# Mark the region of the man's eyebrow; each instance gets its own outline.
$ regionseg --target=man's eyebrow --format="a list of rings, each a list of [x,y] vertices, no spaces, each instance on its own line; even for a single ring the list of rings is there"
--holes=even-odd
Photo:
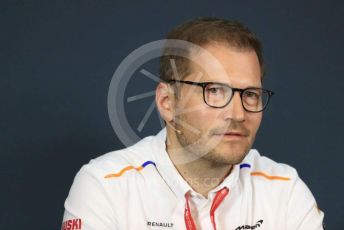
[[[258,86],[250,86],[244,88],[264,88],[260,85]]]
[[[206,82],[217,83],[221,84],[226,85],[233,88],[237,88],[238,87],[234,87],[227,83],[216,81],[204,81]],[[244,89],[249,88],[263,88],[263,86],[261,85],[249,85],[251,86],[240,87]]]

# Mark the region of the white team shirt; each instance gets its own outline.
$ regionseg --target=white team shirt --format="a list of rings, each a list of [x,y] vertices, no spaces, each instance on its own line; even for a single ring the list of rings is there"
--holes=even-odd
[[[108,153],[93,160],[88,164],[82,167],[76,176],[65,203],[65,211],[63,219],[62,230],[127,230],[159,229],[168,230],[175,229],[179,230],[186,229],[184,217],[186,201],[185,194],[190,193],[189,202],[192,216],[197,229],[211,230],[213,227],[209,213],[216,193],[224,187],[228,187],[229,193],[219,205],[214,215],[217,230],[238,230],[245,229],[268,230],[318,230],[323,229],[322,225],[324,214],[318,208],[315,200],[311,192],[299,177],[295,169],[285,164],[280,164],[260,155],[256,150],[251,150],[240,164],[234,166],[229,176],[218,186],[211,191],[206,198],[194,191],[178,172],[171,161],[166,151],[166,129],[164,129],[155,136],[146,137],[134,145],[124,149]]]

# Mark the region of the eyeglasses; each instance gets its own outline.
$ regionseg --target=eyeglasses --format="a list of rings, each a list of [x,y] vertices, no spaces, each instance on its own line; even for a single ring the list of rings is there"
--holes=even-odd
[[[223,83],[211,82],[197,82],[177,80],[168,80],[167,83],[181,83],[198,86],[202,87],[203,91],[203,98],[205,103],[209,106],[215,108],[222,108],[228,105],[233,97],[234,93],[238,91],[240,95],[243,107],[247,112],[251,112],[256,113],[261,112],[267,107],[268,103],[274,92],[266,89],[252,87],[243,89],[237,88],[233,88],[228,85]]]

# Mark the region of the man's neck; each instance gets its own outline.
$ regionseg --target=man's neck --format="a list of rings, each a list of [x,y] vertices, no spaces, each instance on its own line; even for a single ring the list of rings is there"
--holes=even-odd
[[[221,184],[224,179],[230,174],[232,167],[231,165],[220,165],[212,164],[208,161],[204,159],[199,159],[190,163],[180,164],[175,164],[175,166],[181,175],[195,191],[201,194],[205,197],[207,197],[209,192],[220,184]],[[172,160],[174,158],[170,156]]]
[[[205,197],[207,197],[209,192],[220,184],[230,173],[232,169],[232,165],[225,164],[219,163],[215,163],[211,161],[201,157],[193,160],[188,159],[192,153],[188,152],[182,148],[175,148],[171,143],[167,144],[166,142],[166,150],[171,160],[178,171],[188,184],[197,192],[201,194]],[[186,163],[178,163],[180,162],[188,162]]]

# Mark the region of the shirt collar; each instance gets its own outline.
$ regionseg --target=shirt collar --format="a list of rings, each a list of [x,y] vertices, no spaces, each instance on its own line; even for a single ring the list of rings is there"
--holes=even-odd
[[[177,170],[174,165],[166,151],[166,128],[164,128],[155,136],[153,145],[156,149],[152,152],[154,152],[156,162],[156,166],[160,174],[164,180],[177,197],[184,197],[187,192],[191,191],[192,194],[197,194],[184,179]],[[239,165],[234,165],[232,169],[230,174],[226,177],[220,185],[213,189],[209,192],[209,196],[216,193],[223,188],[226,187],[230,189],[234,187],[237,183],[239,176],[240,169]]]
[[[185,193],[193,189],[190,186],[183,178],[179,173],[175,167],[168,154],[166,151],[166,128],[163,128],[156,136],[155,140],[155,144],[153,146],[157,148],[154,152],[156,160],[156,166],[160,174],[169,187],[174,193],[178,197],[184,197]]]

